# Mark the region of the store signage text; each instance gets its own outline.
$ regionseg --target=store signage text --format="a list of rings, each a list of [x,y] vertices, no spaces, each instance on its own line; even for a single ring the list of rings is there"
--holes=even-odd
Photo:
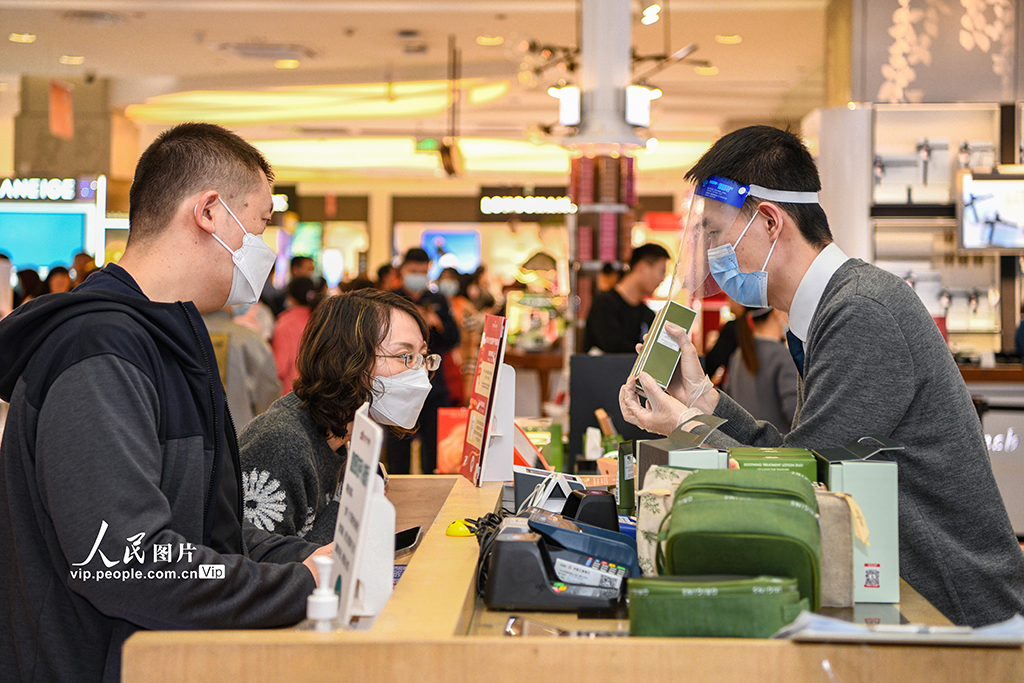
[[[1012,428],[1008,428],[1006,435],[1002,434],[991,435],[987,433],[984,435],[987,447],[989,451],[1000,452],[1007,451],[1005,452],[1015,451],[1019,447],[1020,441],[1019,437]]]
[[[0,200],[32,200],[55,201],[71,201],[76,199],[76,181],[71,178],[55,178],[51,179],[41,178],[4,178],[0,184]]]
[[[483,215],[534,214],[566,214],[575,213],[577,209],[568,196],[483,196],[480,200],[480,210]]]

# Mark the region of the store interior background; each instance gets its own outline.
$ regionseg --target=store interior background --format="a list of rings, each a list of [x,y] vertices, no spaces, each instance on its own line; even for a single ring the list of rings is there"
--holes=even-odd
[[[526,259],[542,250],[564,264],[571,255],[564,221],[553,218],[485,221],[478,209],[483,187],[508,187],[522,193],[567,183],[571,152],[562,146],[572,132],[558,125],[558,104],[547,88],[576,81],[578,3],[572,0],[438,1],[279,0],[272,2],[221,0],[205,2],[0,0],[0,178],[106,177],[103,259],[115,258],[125,236],[128,188],[137,156],[160,132],[179,121],[206,120],[229,126],[264,151],[277,172],[277,187],[290,198],[290,211],[266,239],[284,252],[302,242],[320,247],[320,269],[330,280],[370,272],[420,241],[424,230],[479,234],[480,258],[497,281],[509,282]],[[641,206],[658,208],[659,226],[640,211],[632,242],[659,241],[675,254],[679,235],[663,227],[665,212],[685,214],[690,196],[682,175],[719,135],[755,122],[799,129],[817,157],[825,186],[821,195],[838,243],[849,254],[877,263],[907,278],[946,331],[952,347],[971,359],[1011,349],[1021,303],[1020,261],[1017,252],[965,251],[957,247],[956,172],[964,164],[983,168],[1020,161],[1020,103],[1024,89],[1019,2],[1007,0],[972,5],[917,0],[678,0],[660,3],[657,22],[644,21],[650,2],[631,2],[634,77],[664,93],[652,102],[650,127],[638,128],[636,158]],[[416,143],[454,133],[462,157],[458,175],[448,175],[435,151],[416,151]],[[49,119],[54,83],[70,94],[73,138],[54,137]],[[451,76],[458,75],[460,97],[454,129],[450,109]],[[697,48],[678,64],[664,60],[691,43]]]

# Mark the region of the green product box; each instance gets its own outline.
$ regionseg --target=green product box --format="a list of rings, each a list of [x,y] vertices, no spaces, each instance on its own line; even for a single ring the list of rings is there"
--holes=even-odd
[[[671,322],[689,331],[696,317],[695,311],[673,301],[668,301],[656,316],[646,340],[630,374],[635,377],[645,371],[663,388],[667,388],[681,355],[678,344],[664,329],[665,321]],[[637,393],[644,395],[641,386],[637,383]]]
[[[741,469],[756,469],[770,471],[784,471],[800,474],[812,482],[817,481],[817,463],[814,455],[811,451],[800,448],[772,448],[736,447],[729,449],[729,457],[737,462]]]
[[[854,603],[898,603],[900,599],[899,580],[898,479],[897,464],[892,460],[870,459],[883,453],[899,451],[903,448],[887,439],[876,437],[865,437],[855,443],[842,447],[816,450],[818,465],[818,478],[830,491],[848,493],[860,507],[869,533],[869,546],[855,538],[853,542],[854,582]]]

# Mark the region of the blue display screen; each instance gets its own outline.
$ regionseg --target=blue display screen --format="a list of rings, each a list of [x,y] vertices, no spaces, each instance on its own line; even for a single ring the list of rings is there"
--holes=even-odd
[[[75,254],[83,251],[85,235],[85,215],[81,213],[17,213],[0,211],[0,250],[10,256],[15,271],[27,268],[34,269],[47,268],[57,265],[69,266]]]

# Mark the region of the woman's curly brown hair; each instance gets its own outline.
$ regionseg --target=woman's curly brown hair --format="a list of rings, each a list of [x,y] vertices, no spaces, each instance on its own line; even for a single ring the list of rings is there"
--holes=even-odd
[[[408,314],[416,321],[425,340],[429,337],[426,325],[415,304],[395,293],[373,289],[362,289],[323,299],[313,311],[302,333],[296,362],[298,377],[294,384],[294,392],[302,400],[319,432],[324,436],[344,436],[359,406],[372,399],[372,373],[380,347],[390,332],[392,310],[398,310]]]

